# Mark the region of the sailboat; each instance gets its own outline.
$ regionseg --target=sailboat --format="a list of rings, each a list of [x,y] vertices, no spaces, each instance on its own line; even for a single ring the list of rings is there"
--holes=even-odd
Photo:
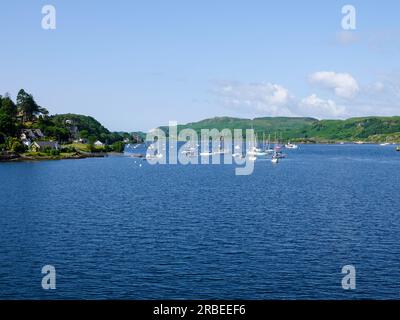
[[[254,156],[265,156],[266,154],[262,149],[258,148],[257,135],[255,137],[255,142],[254,146],[250,147],[249,152],[248,150],[247,155]]]
[[[274,152],[274,151],[271,147],[270,140],[271,142],[271,136],[269,133],[267,146],[264,151],[268,154],[270,154]]]

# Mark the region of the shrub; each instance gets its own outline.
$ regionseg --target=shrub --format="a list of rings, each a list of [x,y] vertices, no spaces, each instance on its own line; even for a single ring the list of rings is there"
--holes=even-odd
[[[25,147],[19,139],[10,137],[10,138],[7,139],[5,144],[6,148],[7,149],[13,152],[20,153],[26,152],[25,151]]]
[[[75,148],[76,147],[70,146],[66,146],[68,147],[63,147],[61,150],[61,152],[66,153],[73,153],[77,152]]]
[[[53,149],[51,150],[50,151],[50,155],[55,156],[61,155],[60,154],[60,150]]]
[[[121,141],[119,141],[112,144],[112,149],[114,152],[118,152],[120,153],[124,152],[125,147],[125,143]]]

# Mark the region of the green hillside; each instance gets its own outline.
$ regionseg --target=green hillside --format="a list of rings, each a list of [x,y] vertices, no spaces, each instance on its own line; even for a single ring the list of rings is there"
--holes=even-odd
[[[202,129],[216,129],[221,130],[225,128],[230,129],[243,129],[253,128],[259,137],[271,134],[272,139],[276,136],[284,140],[289,140],[301,142],[325,142],[348,141],[383,142],[400,142],[400,117],[374,117],[352,118],[345,120],[318,120],[313,118],[297,117],[267,117],[251,119],[246,119],[227,117],[219,117],[207,119],[197,122],[189,123],[185,125],[179,125],[177,129],[192,128],[198,132]],[[168,127],[160,127],[167,132],[168,132]]]

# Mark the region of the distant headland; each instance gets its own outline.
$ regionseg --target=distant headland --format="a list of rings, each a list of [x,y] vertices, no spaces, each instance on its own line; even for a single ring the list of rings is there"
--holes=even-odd
[[[126,143],[137,143],[143,141],[143,133],[111,132],[91,116],[71,114],[50,115],[47,109],[38,105],[32,95],[21,89],[18,93],[15,103],[8,94],[0,97],[0,161],[43,160],[76,159],[91,157],[104,157],[110,152],[122,153]]]

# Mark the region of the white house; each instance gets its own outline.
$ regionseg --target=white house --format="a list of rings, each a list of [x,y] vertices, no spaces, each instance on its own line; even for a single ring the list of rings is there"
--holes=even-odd
[[[99,147],[104,147],[105,145],[105,144],[98,140],[94,143],[94,146]]]

